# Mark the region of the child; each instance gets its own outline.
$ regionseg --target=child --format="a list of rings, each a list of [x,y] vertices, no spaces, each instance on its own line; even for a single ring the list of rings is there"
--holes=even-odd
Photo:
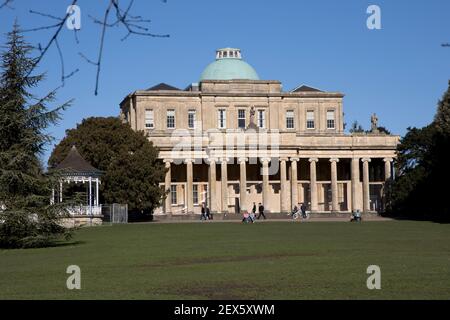
[[[242,222],[248,223],[250,218],[249,219],[249,215],[247,211],[244,211],[243,216]]]

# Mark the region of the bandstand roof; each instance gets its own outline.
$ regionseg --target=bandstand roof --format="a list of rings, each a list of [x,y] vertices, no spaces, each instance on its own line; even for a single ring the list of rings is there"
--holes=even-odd
[[[74,145],[69,152],[65,159],[61,163],[57,165],[55,169],[61,172],[66,175],[79,176],[100,176],[103,172],[94,167],[87,161],[82,157]]]

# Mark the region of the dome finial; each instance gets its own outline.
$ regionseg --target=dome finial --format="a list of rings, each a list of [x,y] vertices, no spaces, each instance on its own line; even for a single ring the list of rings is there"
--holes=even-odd
[[[227,47],[229,48],[224,48],[216,50],[216,60],[225,59],[242,59],[241,52],[241,50],[237,48],[231,48]]]

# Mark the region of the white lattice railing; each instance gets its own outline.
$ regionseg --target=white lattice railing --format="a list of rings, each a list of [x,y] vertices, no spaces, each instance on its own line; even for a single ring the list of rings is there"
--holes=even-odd
[[[66,208],[71,216],[84,215],[88,215],[86,216],[92,215],[97,216],[102,214],[101,210],[101,206],[91,206],[93,207],[85,206],[74,206]]]

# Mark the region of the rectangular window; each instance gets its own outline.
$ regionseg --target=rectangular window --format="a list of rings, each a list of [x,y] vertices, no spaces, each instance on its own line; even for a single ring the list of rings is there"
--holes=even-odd
[[[188,128],[190,129],[194,129],[195,127],[196,115],[196,111],[194,110],[189,110],[188,113]]]
[[[257,117],[258,127],[261,128],[265,128],[265,111],[263,110],[258,110]]]
[[[175,127],[175,110],[171,109],[172,110],[167,110],[167,128],[170,129],[174,129]]]
[[[327,129],[335,129],[335,114],[334,110],[328,110],[327,113]]]
[[[223,129],[227,128],[226,127],[226,110],[224,109],[219,109],[218,112],[218,128]]]
[[[148,129],[153,129],[154,127],[154,114],[153,110],[145,110],[145,128]]]
[[[314,129],[315,127],[314,115],[314,111],[307,111],[306,120],[306,128],[309,129]]]
[[[245,109],[239,109],[238,112],[238,128],[243,128],[241,129],[245,128]]]
[[[199,185],[195,184],[193,186],[193,204],[197,205],[199,201],[197,200],[199,200],[198,195],[198,186]]]
[[[171,185],[170,189],[171,203],[173,205],[177,205],[177,186],[175,185]]]
[[[293,110],[289,110],[287,111],[286,112],[286,128],[289,129],[294,129],[294,112]]]

